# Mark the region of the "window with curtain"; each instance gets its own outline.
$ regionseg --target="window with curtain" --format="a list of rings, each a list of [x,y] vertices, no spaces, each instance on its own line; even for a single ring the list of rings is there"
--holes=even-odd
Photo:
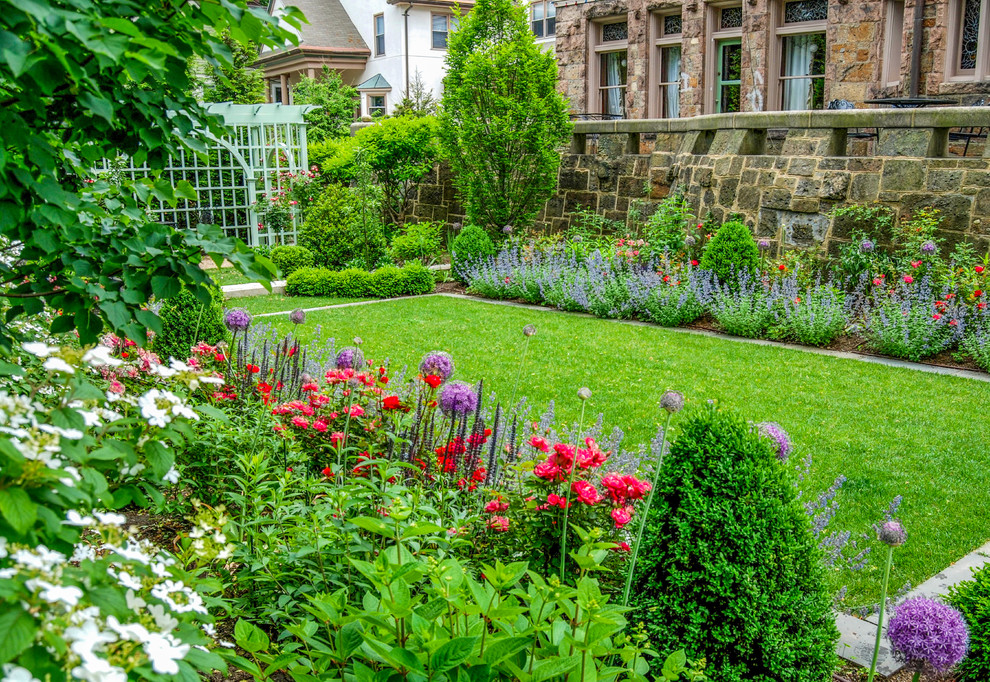
[[[380,14],[374,17],[374,32],[375,52],[376,56],[381,56],[385,55],[385,28],[384,15]]]
[[[682,17],[679,8],[676,14],[657,14],[654,19],[655,43],[654,57],[657,61],[651,67],[651,72],[657,88],[655,100],[650,103],[651,116],[663,118],[678,118],[680,114],[680,92],[682,43]]]
[[[432,14],[432,49],[447,49],[449,32],[455,28],[452,16],[444,14]]]
[[[606,117],[625,118],[625,95],[627,83],[627,51],[623,51],[609,52],[600,54],[601,82],[600,88],[601,96],[601,111]]]
[[[531,22],[533,31],[537,38],[547,37],[555,35],[555,14],[556,10],[554,0],[534,0],[531,4]]]
[[[826,38],[825,31],[828,14],[828,0],[792,0],[783,4],[777,31],[780,42],[779,89],[780,109],[787,110],[825,109],[825,82]]]

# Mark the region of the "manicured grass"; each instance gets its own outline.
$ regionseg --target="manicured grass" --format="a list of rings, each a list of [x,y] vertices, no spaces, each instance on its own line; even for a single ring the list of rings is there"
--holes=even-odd
[[[243,308],[254,314],[270,313],[284,311],[288,312],[297,308],[312,308],[364,300],[367,299],[354,299],[327,297],[295,297],[273,294],[232,299],[228,299],[225,304],[227,308]]]
[[[812,499],[841,474],[849,478],[839,495],[839,510],[832,527],[871,535],[865,545],[877,547],[870,528],[897,494],[905,497],[899,515],[908,530],[908,543],[896,551],[891,583],[895,590],[909,580],[915,586],[986,541],[990,536],[989,383],[763,346],[546,311],[529,310],[440,297],[406,299],[308,314],[306,326],[319,324],[339,338],[363,337],[368,357],[390,357],[395,364],[414,366],[424,352],[438,348],[452,353],[457,364],[456,378],[472,381],[484,378],[487,388],[509,397],[523,346],[522,326],[536,324],[519,390],[542,410],[551,399],[556,403],[558,417],[577,421],[580,405],[575,392],[584,385],[593,391],[588,410],[604,413],[606,427],[619,426],[626,432],[629,444],[648,441],[660,423],[656,404],[664,389],[684,391],[690,407],[712,399],[754,421],[776,420],[790,433],[797,447],[790,462],[798,465],[808,453],[814,457],[811,473],[802,486]],[[849,586],[848,604],[859,605],[878,599],[882,551],[876,547],[869,569],[835,575],[836,584]]]
[[[212,269],[208,271],[213,280],[220,286],[240,284],[246,284],[252,281],[233,267],[228,268]]]

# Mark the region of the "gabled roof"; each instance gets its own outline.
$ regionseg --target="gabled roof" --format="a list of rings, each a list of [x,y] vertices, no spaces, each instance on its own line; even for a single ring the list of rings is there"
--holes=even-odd
[[[377,74],[356,87],[357,90],[391,90],[391,86],[381,74]]]
[[[301,25],[299,48],[311,47],[356,50],[370,50],[359,32],[354,25],[340,0],[285,0],[284,5],[297,7],[305,16],[308,22]]]

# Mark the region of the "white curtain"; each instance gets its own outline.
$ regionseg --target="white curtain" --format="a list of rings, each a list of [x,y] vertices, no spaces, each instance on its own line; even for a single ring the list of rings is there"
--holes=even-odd
[[[784,76],[810,76],[812,64],[817,47],[814,34],[789,36],[784,39],[785,65]],[[807,78],[784,80],[783,91],[783,109],[788,110],[806,110],[811,108],[812,78]]]
[[[625,86],[621,62],[626,59],[626,52],[604,53],[603,86],[611,88],[607,91],[606,100],[606,109],[605,114],[623,116],[624,112],[623,100],[624,88],[614,86]]]
[[[664,102],[665,106],[664,117],[669,118],[679,118],[679,87],[681,63],[681,47],[676,47],[665,48],[662,80],[666,82]]]

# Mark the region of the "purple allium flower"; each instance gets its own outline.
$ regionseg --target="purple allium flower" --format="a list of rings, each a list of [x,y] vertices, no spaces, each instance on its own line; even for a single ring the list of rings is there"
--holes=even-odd
[[[758,242],[758,248],[763,251],[769,250],[771,248],[771,244],[769,240],[765,239],[760,239]]]
[[[680,411],[684,405],[684,398],[681,393],[674,391],[666,391],[662,396],[660,400],[660,407],[672,415]]]
[[[760,436],[774,441],[776,448],[778,459],[785,462],[793,448],[788,434],[780,425],[775,422],[763,422],[757,425],[757,427]]]
[[[906,532],[902,524],[896,520],[889,520],[880,525],[878,536],[880,541],[892,547],[896,547],[904,544],[906,540]]]
[[[512,225],[511,225],[506,224],[502,229],[503,234],[507,235],[512,233],[513,229]]]
[[[685,242],[684,242],[687,247],[693,247],[697,242],[696,238],[690,235],[685,238]]]
[[[419,366],[420,373],[425,376],[430,375],[435,375],[440,377],[443,382],[447,381],[454,372],[455,366],[451,355],[442,351],[431,351],[423,357]]]
[[[242,308],[235,308],[227,311],[225,315],[224,322],[227,328],[231,331],[243,331],[247,330],[251,323],[252,317],[249,312]]]
[[[529,337],[534,336],[537,332],[536,326],[532,324],[528,324],[523,328],[523,332],[524,336]]]
[[[860,244],[859,249],[861,253],[872,253],[875,248],[874,242],[868,239],[864,239]]]
[[[345,347],[338,352],[335,361],[335,366],[339,369],[347,369],[362,370],[365,364],[365,360],[362,351],[356,347]]]
[[[925,254],[930,254],[936,252],[936,246],[934,242],[930,241],[927,241],[922,244],[921,248],[921,252]]]
[[[447,415],[454,413],[461,414],[469,414],[475,411],[478,397],[473,387],[465,381],[455,381],[447,384],[441,389],[439,402],[442,412]]]
[[[586,401],[592,397],[592,393],[590,389],[586,387],[581,387],[577,393],[579,398]]]
[[[966,653],[968,645],[968,631],[961,613],[949,606],[929,598],[921,597],[906,601],[897,607],[888,625],[887,633],[896,656],[901,660],[929,666],[939,672],[948,670],[961,661]]]
[[[294,324],[299,325],[305,323],[306,314],[304,310],[297,308],[289,313],[289,320]]]

